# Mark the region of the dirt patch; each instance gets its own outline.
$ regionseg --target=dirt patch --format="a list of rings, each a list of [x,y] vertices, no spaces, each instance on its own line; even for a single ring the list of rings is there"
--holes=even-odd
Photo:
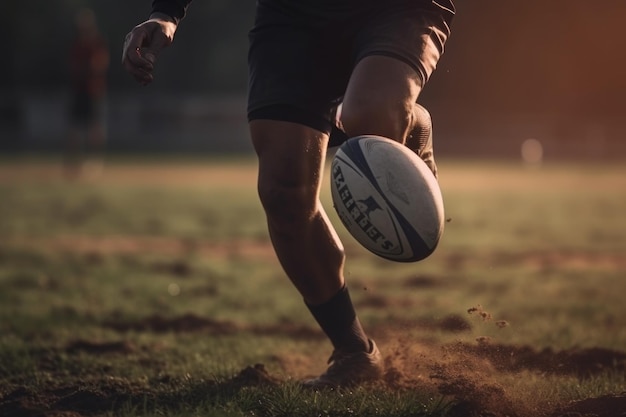
[[[486,340],[475,345],[462,343],[448,347],[449,350],[463,357],[470,356],[488,360],[499,372],[519,372],[525,370],[537,371],[543,374],[572,375],[581,378],[589,378],[609,371],[626,372],[626,353],[603,348],[571,349],[558,351],[548,348],[538,350],[528,346],[517,346],[498,344],[492,344]]]
[[[468,372],[462,367],[437,364],[432,367],[431,378],[437,382],[437,389],[440,394],[453,397],[456,401],[448,413],[448,417],[460,417],[501,416],[514,417],[522,415],[527,415],[525,410],[520,414],[519,406],[516,408],[508,397],[505,389],[500,385],[489,380],[488,376],[473,372]]]
[[[550,417],[621,417],[626,416],[626,392],[620,395],[612,396],[603,396],[596,398],[591,398],[573,402],[556,410]]]
[[[552,270],[556,268],[579,269],[600,268],[598,269],[609,270],[622,269],[626,268],[626,257],[621,253],[611,253],[610,251],[594,252],[572,251],[532,251],[517,253],[495,253],[490,256],[494,265],[509,265],[513,263],[524,265],[541,270]]]
[[[191,403],[196,400],[200,403],[213,396],[220,400],[233,395],[243,388],[255,386],[262,387],[275,386],[284,381],[269,374],[261,363],[243,369],[231,378],[221,381],[202,381],[182,392],[171,389],[164,393],[145,386],[136,386],[125,380],[104,378],[95,386],[72,385],[46,389],[36,392],[23,387],[17,388],[0,399],[0,416],[7,417],[79,417],[113,413],[117,410],[134,409],[140,410],[157,405],[170,409],[173,404],[184,402]],[[181,387],[181,381],[175,381],[169,377],[163,377],[159,382],[177,387]]]
[[[392,329],[374,328],[371,332],[378,342],[385,357],[384,385],[387,389],[414,390],[437,393],[453,399],[453,405],[447,415],[454,417],[490,416],[495,417],[520,417],[559,416],[578,417],[595,415],[616,417],[624,415],[623,395],[602,397],[596,400],[591,399],[563,406],[556,413],[554,404],[550,405],[539,398],[534,399],[532,404],[528,404],[525,398],[501,383],[503,374],[520,375],[529,372],[539,375],[549,375],[578,378],[583,380],[609,374],[618,374],[626,372],[626,352],[597,347],[584,349],[576,348],[562,350],[548,349],[538,349],[528,346],[493,344],[486,338],[473,343],[460,342],[443,346],[435,344],[426,339],[416,341],[414,336],[407,333],[404,327]],[[493,321],[490,314],[481,307],[473,311],[478,318]]]
[[[152,185],[178,187],[205,187],[225,188],[224,178],[228,178],[227,187],[255,190],[257,167],[251,158],[249,161],[243,160],[239,163],[213,160],[199,161],[183,161],[178,163],[174,161],[152,162],[147,161],[107,163],[101,175],[97,176],[84,175],[73,180],[79,183],[94,183],[98,184],[122,186]],[[62,164],[40,160],[42,161],[22,161],[0,165],[0,184],[31,183],[46,183],[63,181],[67,180]]]
[[[535,251],[530,251],[485,253],[478,257],[473,255],[459,252],[449,252],[441,251],[439,255],[445,257],[445,262],[451,270],[461,270],[475,265],[504,266],[513,265],[524,266],[541,272],[559,269],[590,269],[594,268],[604,270],[622,270],[626,268],[626,259],[621,252],[604,251],[600,252],[592,252],[571,250]]]
[[[253,366],[248,366],[241,371],[234,377],[225,383],[235,387],[254,386],[274,386],[282,382],[279,378],[271,376],[267,371],[263,364],[256,364]]]
[[[151,393],[126,384],[112,383],[104,379],[98,387],[87,388],[83,386],[68,386],[45,389],[38,392],[33,392],[23,387],[17,388],[5,397],[0,399],[0,415],[8,417],[77,417],[88,416],[112,410],[116,404],[120,405],[125,403],[138,405],[143,404],[140,399],[153,398]]]
[[[141,236],[114,236],[98,237],[83,235],[60,235],[52,237],[11,237],[3,240],[2,245],[17,248],[35,249],[42,252],[59,253],[77,253],[86,256],[91,263],[99,263],[108,255],[160,254],[170,256],[185,256],[192,253],[208,258],[255,259],[275,260],[275,254],[269,239],[240,239],[216,242],[184,238]],[[447,252],[442,250],[440,254],[450,269],[457,270],[477,264],[493,266],[522,265],[542,271],[556,269],[586,269],[595,268],[607,270],[626,270],[626,259],[621,252],[605,252],[566,251],[560,250],[546,251],[494,252],[475,256],[460,252]],[[434,276],[420,275],[406,278],[404,282],[407,287],[418,288],[429,288],[445,285],[445,280]],[[193,273],[187,264],[180,260],[172,262],[154,265],[155,271],[169,273],[183,277]],[[352,257],[360,256],[358,250]]]
[[[455,314],[452,314],[445,317],[438,322],[438,327],[442,330],[449,332],[462,332],[471,330],[472,328],[471,324],[463,317]]]
[[[66,352],[72,354],[82,352],[92,354],[105,354],[109,353],[116,354],[129,354],[137,351],[137,347],[131,343],[126,341],[110,342],[102,342],[82,340],[77,340],[68,344],[66,348]]]
[[[122,333],[132,331],[161,333],[170,332],[180,333],[195,332],[200,332],[217,336],[246,332],[263,336],[282,336],[298,340],[323,340],[325,337],[319,328],[286,321],[275,324],[259,324],[255,325],[216,320],[199,316],[191,313],[175,317],[166,317],[156,314],[134,321],[122,318],[107,320],[102,323],[103,327],[113,329]],[[471,330],[472,326],[464,317],[452,314],[439,319],[407,320],[396,320],[392,326],[388,324],[370,328],[372,334],[385,338],[395,338],[397,334],[404,333],[412,329],[440,330],[446,332],[457,333]],[[87,342],[76,342],[76,346],[72,345],[71,349],[87,351],[108,350],[113,351],[117,349],[121,350],[134,348],[127,345],[103,345],[95,344],[91,345]]]
[[[587,399],[562,405],[555,409],[530,408],[516,400],[507,389],[497,382],[496,375],[500,372],[518,372],[527,370],[540,372],[584,376],[609,370],[624,371],[625,353],[596,348],[574,351],[535,350],[529,347],[498,345],[473,345],[460,343],[447,346],[438,346],[412,342],[409,336],[399,335],[395,341],[381,346],[385,356],[385,372],[383,380],[376,385],[376,389],[399,391],[411,390],[445,396],[452,401],[446,417],[541,417],[580,417],[584,416],[617,417],[626,409],[626,394],[614,395]],[[137,386],[125,380],[103,378],[86,386],[66,386],[46,389],[36,392],[24,387],[18,387],[0,399],[0,416],[54,417],[83,417],[111,411],[117,407],[145,406],[146,402],[158,406],[182,401],[188,403],[214,395],[221,400],[234,395],[245,387],[272,387],[284,383],[285,379],[270,373],[262,363],[244,368],[226,380],[197,381],[191,385],[169,375],[162,376],[150,386]],[[124,355],[130,349],[123,343],[103,343],[76,341],[67,345],[66,352],[83,352],[96,355],[103,353]],[[167,393],[158,393],[156,386],[169,385]],[[295,371],[287,366],[286,373],[293,376]],[[284,358],[283,365],[294,362]],[[179,391],[184,385],[186,392]]]
[[[493,368],[476,360],[461,359],[458,355],[449,353],[446,349],[425,343],[415,344],[407,344],[408,338],[399,337],[398,341],[382,345],[385,357],[384,389],[430,393],[433,397],[442,396],[452,403],[446,416],[457,417],[476,417],[480,416],[501,417],[539,417],[539,414],[528,414],[525,406],[514,401],[504,387],[497,383],[493,373]]]
[[[165,261],[155,262],[152,266],[152,270],[155,272],[175,276],[180,278],[184,278],[188,277],[193,274],[193,269],[189,263],[183,260],[174,260],[170,261]]]
[[[177,317],[167,318],[160,315],[153,315],[137,321],[132,321],[123,319],[104,321],[103,327],[111,328],[120,332],[136,331],[161,333],[168,332],[202,332],[217,335],[224,335],[233,334],[241,330],[241,327],[234,323],[225,321],[218,321],[197,316],[193,314],[187,314]]]
[[[421,289],[432,288],[442,286],[445,281],[437,276],[432,275],[428,275],[420,274],[422,275],[412,276],[404,279],[404,286],[411,288],[417,288]]]
[[[454,400],[447,415],[451,417],[490,416],[494,417],[557,416],[583,416],[587,415],[620,416],[604,410],[616,410],[623,406],[624,396],[612,396],[586,400],[562,406],[558,411],[550,411],[546,405],[534,404],[534,408],[529,408],[498,382],[498,375],[505,373],[535,372],[542,375],[571,376],[583,379],[609,372],[626,372],[626,353],[602,348],[554,350],[492,343],[487,339],[472,343],[461,342],[444,346],[436,346],[425,341],[417,342],[406,330],[417,327],[430,327],[452,332],[471,330],[471,324],[462,316],[451,315],[438,320],[408,323],[400,322],[371,329],[371,333],[379,342],[385,357],[385,374],[380,386],[386,390],[417,390],[445,396]],[[192,315],[186,315],[169,319],[153,316],[131,323],[121,322],[110,326],[119,331],[164,331],[187,332],[200,331],[218,335],[244,331],[262,335],[283,335],[294,339],[325,340],[319,329],[286,322],[270,326],[246,326],[228,322],[219,322]],[[245,368],[223,384],[231,391],[246,386],[267,386],[280,384],[282,379],[269,373],[261,363]],[[313,364],[311,358],[287,357],[278,356],[273,358],[290,377],[301,378]],[[102,344],[80,341],[68,345],[68,351],[79,351],[96,354],[103,352],[123,354],[129,347],[122,343]],[[65,398],[64,410],[77,410],[66,405],[80,405],[86,395],[91,395],[97,404],[100,398],[92,392]],[[493,321],[491,314],[479,305],[471,308],[469,312],[482,320]]]
[[[521,165],[517,166],[495,161],[491,162],[480,161],[480,163],[455,161],[455,163],[449,164],[441,169],[442,175],[440,179],[441,187],[449,192],[459,191],[464,192],[509,191],[540,193],[551,193],[555,190],[570,190],[576,192],[583,189],[600,191],[613,192],[626,189],[626,176],[620,175],[623,171],[623,166],[615,165],[604,166],[607,169],[581,169],[582,165],[554,163],[536,170],[530,169]]]
[[[199,332],[216,336],[233,334],[243,332],[248,332],[253,334],[273,336],[280,335],[294,339],[313,340],[320,340],[325,337],[319,329],[293,323],[281,323],[273,325],[255,325],[241,324],[228,321],[220,321],[202,317],[192,314],[186,314],[178,317],[167,318],[160,315],[154,315],[135,321],[131,321],[123,319],[105,321],[102,326],[121,332],[135,331],[160,333],[171,332],[181,333],[186,332]]]
[[[10,238],[2,242],[5,245],[18,248],[35,249],[42,252],[61,253],[74,253],[83,255],[91,259],[102,260],[104,256],[115,255],[153,254],[172,256],[185,256],[191,253],[197,254],[207,258],[260,259],[275,259],[274,251],[269,240],[249,239],[242,239],[219,242],[214,242],[166,237],[111,236],[103,237],[98,237],[79,235],[61,235],[47,238],[23,237]],[[188,265],[181,261],[176,261],[169,263],[154,264],[155,271],[169,273],[179,276],[186,276],[192,272]]]

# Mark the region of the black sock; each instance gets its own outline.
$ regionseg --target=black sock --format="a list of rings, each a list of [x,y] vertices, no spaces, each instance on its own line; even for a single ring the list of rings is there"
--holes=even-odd
[[[307,305],[312,314],[324,332],[329,338],[335,349],[347,351],[368,351],[370,347],[368,339],[362,327],[354,309],[347,287],[344,286],[341,290],[325,303],[318,305]]]

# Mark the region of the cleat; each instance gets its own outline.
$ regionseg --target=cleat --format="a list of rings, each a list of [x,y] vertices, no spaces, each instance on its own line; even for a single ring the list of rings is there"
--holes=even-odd
[[[383,373],[383,362],[382,357],[374,341],[370,340],[370,352],[343,352],[339,350],[335,350],[328,361],[329,365],[328,369],[318,377],[302,381],[302,385],[306,388],[320,389],[327,388],[350,387],[380,379]]]

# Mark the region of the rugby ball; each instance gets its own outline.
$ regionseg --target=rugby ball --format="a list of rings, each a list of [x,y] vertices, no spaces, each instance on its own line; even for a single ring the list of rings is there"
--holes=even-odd
[[[393,140],[379,136],[365,135],[349,139],[338,149],[331,163],[331,194],[334,207],[342,223],[356,240],[369,251],[385,259],[400,262],[414,262],[424,259],[433,253],[443,232],[444,224],[444,207],[441,191],[434,175],[422,159],[405,146]]]

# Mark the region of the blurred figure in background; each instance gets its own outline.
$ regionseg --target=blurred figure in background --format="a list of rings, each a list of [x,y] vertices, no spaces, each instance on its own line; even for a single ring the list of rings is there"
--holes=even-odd
[[[82,9],[76,14],[75,21],[76,32],[70,48],[69,67],[71,79],[70,116],[70,129],[66,145],[65,165],[67,175],[73,177],[80,175],[84,170],[87,175],[99,175],[102,169],[104,152],[106,143],[105,109],[105,99],[107,84],[107,71],[109,67],[110,56],[108,47],[97,26],[95,13],[90,9]]]

